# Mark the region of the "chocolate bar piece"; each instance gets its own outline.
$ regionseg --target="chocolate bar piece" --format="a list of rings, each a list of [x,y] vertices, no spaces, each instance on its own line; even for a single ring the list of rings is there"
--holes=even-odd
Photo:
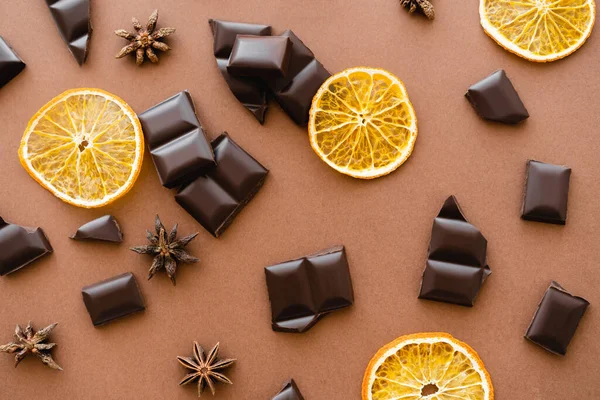
[[[274,331],[301,333],[307,331],[318,322],[321,318],[329,313],[352,305],[354,301],[353,289],[345,250],[343,246],[337,246],[308,256],[271,266],[265,268],[266,279],[272,311],[272,327]]]
[[[527,160],[527,175],[521,215],[521,219],[563,225],[566,223],[567,213],[567,205],[571,171],[568,167],[549,164],[533,160]]]
[[[528,118],[529,114],[504,70],[498,70],[483,80],[470,87],[465,95],[475,110],[482,118],[507,124],[516,124]]]
[[[144,301],[141,294],[135,278],[132,273],[124,273],[124,274],[113,277],[85,287],[82,290],[83,299],[94,326],[98,326],[107,323],[116,319],[145,309]]]
[[[264,36],[238,35],[229,59],[227,69],[230,74],[236,76],[251,76],[268,78],[273,77],[282,77],[286,76],[292,47],[292,44],[289,38],[281,36]]]
[[[5,222],[0,216],[0,277],[13,272],[52,252],[53,250],[46,236],[41,228],[29,228]]]
[[[235,96],[257,119],[262,124],[268,107],[267,102],[267,89],[264,84],[260,80],[248,77],[235,77],[229,74],[227,70],[228,63],[237,35],[271,36],[271,26],[222,21],[210,19],[209,22],[214,38],[214,54],[219,68],[230,89]]]
[[[292,379],[286,383],[282,389],[276,396],[271,399],[273,400],[304,400],[304,398],[300,392],[294,380]]]
[[[220,236],[246,204],[254,197],[264,182],[269,171],[240,147],[224,132],[212,142],[213,149],[217,166],[207,171],[206,175],[201,176],[191,182],[180,187],[175,197],[176,201],[208,231],[216,237]]]
[[[215,164],[213,152],[197,116],[191,96],[188,91],[183,91],[138,115],[142,125],[144,136],[162,185],[168,188],[172,188],[197,177],[205,169]]]
[[[96,240],[120,243],[124,239],[119,225],[114,216],[106,215],[89,222],[81,226],[71,238],[75,240]]]
[[[466,220],[454,196],[450,196],[443,205],[438,215],[434,220],[426,267],[423,274],[419,298],[457,304],[471,307],[484,281],[491,273],[486,257],[487,241],[478,229]]]
[[[581,319],[589,305],[588,301],[580,297],[572,295],[563,288],[557,282],[552,281],[540,303],[529,327],[524,337],[551,352],[560,355],[565,355],[569,344],[573,337]]]
[[[303,126],[307,125],[309,117],[309,113],[313,98],[320,87],[331,75],[315,57],[312,51],[289,29],[280,36],[290,38],[292,47],[287,76],[285,78],[267,80],[267,84],[272,91],[277,102],[296,124]]]
[[[88,46],[92,30],[90,19],[90,7],[89,0],[45,0],[51,12],[60,34],[79,65],[83,65],[87,57],[88,51]]]
[[[0,35],[0,88],[1,88],[23,71],[26,65],[2,37]]]

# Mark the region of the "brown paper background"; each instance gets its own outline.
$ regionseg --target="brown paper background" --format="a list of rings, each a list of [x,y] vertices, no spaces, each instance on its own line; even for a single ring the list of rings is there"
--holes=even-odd
[[[176,386],[186,372],[174,357],[191,354],[194,339],[208,347],[220,340],[223,356],[239,359],[229,373],[233,387],[218,386],[218,399],[270,399],[288,378],[295,378],[307,400],[359,399],[364,367],[379,347],[401,335],[421,331],[447,331],[475,347],[490,372],[498,399],[558,400],[576,398],[600,398],[598,375],[599,290],[598,197],[600,190],[599,133],[600,47],[596,31],[582,49],[564,60],[547,65],[532,64],[504,51],[485,35],[479,24],[477,1],[435,1],[437,18],[434,22],[405,13],[396,0],[154,0],[91,0],[94,30],[88,62],[80,69],[66,48],[43,1],[1,0],[0,33],[27,63],[26,71],[0,90],[0,215],[12,222],[44,228],[56,252],[18,272],[0,279],[0,342],[9,342],[16,323],[25,324],[31,318],[37,328],[59,321],[52,337],[59,345],[53,354],[65,371],[56,373],[30,357],[14,370],[12,356],[0,354],[1,399],[195,399],[195,388]],[[28,119],[53,96],[73,87],[99,87],[122,96],[138,113],[183,89],[189,89],[211,139],[224,130],[271,171],[264,188],[217,241],[175,203],[172,192],[161,187],[149,156],[132,193],[99,211],[79,209],[58,200],[32,180],[18,162],[17,148]],[[332,73],[361,64],[389,69],[404,81],[419,118],[419,137],[410,160],[390,176],[372,181],[353,180],[330,169],[312,152],[304,129],[298,127],[274,104],[263,127],[231,96],[211,54],[212,39],[207,21],[209,17],[273,25],[275,33],[292,28]],[[356,299],[353,307],[326,317],[309,332],[299,335],[272,332],[263,267],[325,248],[336,243],[347,246]],[[433,218],[449,194],[456,194],[466,216],[488,238],[489,263],[493,272],[472,309],[417,299]],[[553,356],[522,338],[543,293],[552,279],[592,302],[564,358]],[[522,221],[519,217],[526,160],[531,158],[572,167],[568,223],[565,227]],[[130,270],[137,276],[148,310],[100,328],[93,328],[79,293],[83,286]],[[155,212],[170,226],[179,221],[181,235],[200,230],[200,236],[188,247],[202,262],[179,267],[177,288],[161,273],[149,282],[145,279],[151,259],[128,251],[128,247],[144,243],[144,229],[152,227]],[[504,67],[532,116],[517,127],[488,123],[478,118],[463,95],[471,84]],[[144,21],[154,8],[160,8],[159,26],[176,26],[171,53],[161,56],[160,64],[136,67],[133,59],[113,59],[125,42],[111,31],[129,27],[132,15]],[[81,224],[107,213],[115,215],[124,228],[125,242],[120,245],[74,242],[68,238]]]

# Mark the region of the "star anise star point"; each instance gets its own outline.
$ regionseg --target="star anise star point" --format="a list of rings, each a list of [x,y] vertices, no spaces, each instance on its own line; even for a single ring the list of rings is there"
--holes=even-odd
[[[420,10],[428,19],[433,20],[435,17],[435,12],[433,6],[429,0],[400,0],[401,5],[405,7],[410,13]]]
[[[210,389],[213,396],[216,394],[215,383],[220,382],[226,384],[233,384],[231,380],[222,373],[218,371],[229,368],[237,359],[218,359],[219,343],[214,346],[206,356],[204,350],[197,342],[194,342],[193,351],[194,357],[184,357],[178,356],[177,359],[184,367],[193,371],[185,376],[178,385],[182,386],[198,380],[198,398],[202,395],[207,385]]]
[[[153,255],[154,259],[149,271],[148,280],[152,278],[156,272],[164,268],[174,286],[177,283],[175,278],[177,266],[177,262],[188,263],[197,263],[199,259],[188,254],[184,249],[198,234],[197,232],[179,239],[177,237],[178,224],[175,224],[171,231],[167,232],[158,215],[156,215],[155,222],[155,227],[156,235],[146,229],[146,237],[150,244],[131,248],[131,250],[140,254],[146,254]]]
[[[34,354],[46,365],[51,368],[62,371],[62,369],[53,359],[49,351],[56,346],[56,343],[43,343],[48,337],[52,331],[57,325],[57,323],[52,324],[38,331],[34,331],[30,320],[24,331],[19,324],[15,330],[15,337],[16,341],[0,346],[0,352],[12,353],[16,353],[15,358],[15,368],[28,354]]]
[[[123,29],[116,30],[115,33],[118,36],[130,41],[130,44],[122,48],[120,52],[116,55],[116,59],[124,57],[129,54],[135,52],[137,65],[142,65],[146,56],[152,63],[156,63],[160,60],[154,50],[159,50],[163,52],[170,50],[170,47],[165,43],[159,40],[170,35],[175,32],[175,28],[162,28],[155,30],[158,17],[158,10],[154,10],[150,17],[146,27],[142,26],[137,18],[132,18],[132,24],[135,29],[135,34]]]

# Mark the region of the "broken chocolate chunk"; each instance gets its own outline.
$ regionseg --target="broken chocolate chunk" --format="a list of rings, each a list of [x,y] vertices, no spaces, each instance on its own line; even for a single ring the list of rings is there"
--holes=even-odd
[[[15,271],[52,252],[53,250],[46,236],[41,228],[29,228],[5,222],[0,216],[0,276],[6,275]]]
[[[2,37],[0,35],[0,89],[23,71],[26,65]]]
[[[554,165],[532,160],[527,160],[527,173],[525,189],[521,214],[521,219],[563,225],[566,223],[567,215],[567,206],[571,169],[565,166]]]
[[[45,0],[51,12],[60,34],[79,65],[83,65],[88,55],[88,46],[92,30],[90,19],[90,7],[89,0]]]
[[[98,240],[102,241],[115,242],[119,243],[123,241],[123,236],[119,224],[113,216],[109,215],[104,216],[91,221],[81,226],[71,238],[77,240]]]
[[[292,379],[286,383],[279,393],[272,398],[272,400],[305,400],[301,393],[294,380]]]

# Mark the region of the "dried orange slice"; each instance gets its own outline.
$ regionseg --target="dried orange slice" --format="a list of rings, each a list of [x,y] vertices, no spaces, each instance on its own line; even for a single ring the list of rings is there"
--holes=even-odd
[[[368,400],[479,400],[494,400],[494,393],[490,377],[477,353],[469,346],[446,333],[419,333],[400,337],[379,350],[369,363],[364,376],[362,387],[362,400]]]
[[[63,201],[77,206],[89,208],[104,206],[121,197],[131,189],[140,171],[143,157],[144,145],[141,125],[134,111],[120,98],[103,90],[86,88],[69,90],[56,97],[40,109],[29,122],[21,142],[19,153],[21,163],[30,175],[43,186]]]
[[[540,62],[547,62],[566,57],[581,47],[590,35],[595,22],[595,0],[480,0],[480,13],[481,23],[486,33],[501,46],[511,52],[531,61]]]
[[[349,69],[332,76],[323,84],[314,97],[310,111],[309,124],[309,136],[312,147],[319,157],[335,170],[356,178],[370,179],[389,174],[405,162],[412,152],[417,135],[417,119],[403,83],[391,73],[381,69],[360,67]]]

